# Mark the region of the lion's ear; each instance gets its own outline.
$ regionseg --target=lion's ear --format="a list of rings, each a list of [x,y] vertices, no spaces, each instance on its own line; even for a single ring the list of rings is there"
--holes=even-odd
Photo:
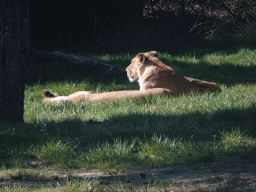
[[[158,52],[156,51],[152,51],[151,50],[150,55],[154,57],[158,57]]]
[[[137,56],[139,59],[141,63],[145,63],[146,58],[144,54],[143,53],[139,53]]]

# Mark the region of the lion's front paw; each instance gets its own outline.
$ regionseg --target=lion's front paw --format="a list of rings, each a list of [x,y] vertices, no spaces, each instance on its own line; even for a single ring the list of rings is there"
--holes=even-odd
[[[59,95],[57,93],[53,93],[47,90],[43,90],[43,93],[45,97],[50,97],[51,98],[56,97]]]

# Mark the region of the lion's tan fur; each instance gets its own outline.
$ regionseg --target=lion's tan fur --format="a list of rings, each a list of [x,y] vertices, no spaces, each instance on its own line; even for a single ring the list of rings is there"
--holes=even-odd
[[[121,91],[117,91],[102,93],[97,94],[90,91],[79,91],[68,96],[59,96],[55,94],[55,96],[53,96],[54,94],[46,90],[43,91],[45,96],[47,96],[47,94],[51,93],[52,97],[45,97],[42,102],[45,103],[56,103],[75,102],[86,100],[93,102],[105,100],[114,99],[120,99],[125,97],[128,98],[142,98],[151,95],[162,95],[166,94],[168,95],[172,95],[171,91],[167,89],[161,88],[155,88],[157,89],[143,90],[145,91],[133,90]]]
[[[212,82],[208,82],[193,78],[179,75],[174,69],[166,65],[158,59],[158,54],[155,50],[150,52],[140,53],[134,58],[133,58],[131,63],[126,69],[128,77],[130,81],[134,81],[138,79],[140,87],[140,90],[135,90],[117,91],[102,93],[97,94],[90,91],[79,91],[68,96],[60,96],[56,93],[52,93],[46,90],[43,91],[45,98],[43,99],[43,103],[55,103],[76,102],[86,100],[93,102],[98,101],[113,99],[128,98],[141,98],[145,97],[149,95],[161,95],[165,94],[175,96],[177,96],[188,92],[195,91],[203,92],[207,90],[213,91],[218,89],[220,92],[220,87],[216,83]]]
[[[131,63],[126,69],[129,80],[132,82],[138,79],[141,91],[156,88],[165,88],[171,90],[174,96],[177,96],[188,92],[195,91],[203,92],[207,90],[213,91],[218,89],[220,92],[220,87],[216,83],[212,82],[208,82],[193,78],[179,75],[174,69],[166,65],[158,59],[158,55],[156,51],[150,51],[152,52],[139,53],[136,57],[132,59]]]

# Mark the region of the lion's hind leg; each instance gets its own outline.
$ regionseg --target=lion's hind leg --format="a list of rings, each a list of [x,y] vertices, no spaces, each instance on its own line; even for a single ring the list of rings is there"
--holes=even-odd
[[[219,85],[218,85],[214,82],[209,82],[194,78],[190,77],[188,77],[184,76],[184,78],[191,82],[194,85],[198,87],[198,91],[200,92],[209,91],[207,90],[212,91],[217,91],[221,92],[221,89]]]

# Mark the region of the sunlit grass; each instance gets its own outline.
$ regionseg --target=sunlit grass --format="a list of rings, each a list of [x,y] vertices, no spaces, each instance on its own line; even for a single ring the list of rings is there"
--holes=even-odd
[[[190,94],[174,98],[153,96],[142,99],[126,99],[97,102],[82,101],[75,103],[67,103],[62,105],[42,104],[43,95],[42,90],[46,89],[61,95],[68,95],[77,91],[92,91],[96,93],[123,90],[139,90],[138,83],[118,82],[111,80],[103,81],[99,79],[88,78],[68,80],[64,78],[60,81],[48,81],[41,83],[40,79],[32,85],[26,85],[25,94],[25,109],[24,116],[25,124],[14,125],[0,123],[0,167],[3,175],[14,174],[24,177],[37,176],[40,172],[26,171],[32,167],[25,164],[25,161],[30,160],[40,162],[39,166],[70,169],[89,169],[96,168],[107,172],[116,173],[141,166],[160,165],[186,165],[215,162],[219,163],[246,162],[255,162],[256,152],[256,132],[255,128],[256,104],[255,58],[256,54],[255,50],[246,48],[230,49],[226,51],[209,52],[199,48],[181,55],[159,52],[159,58],[179,72],[180,74],[217,82],[221,85],[222,92],[198,94]],[[121,54],[88,55],[125,68],[136,53],[119,53]],[[76,189],[90,191],[87,181],[83,182],[74,180],[66,182],[64,188],[56,188],[57,191]],[[154,185],[160,186],[164,189],[169,189],[173,182],[165,183],[154,181]],[[38,191],[51,191],[53,188],[37,188]],[[27,190],[17,186],[7,190]],[[112,185],[105,191],[113,191]],[[119,185],[120,191],[123,186],[128,191],[124,186]],[[99,187],[96,181],[95,188]]]
[[[210,63],[214,65],[218,65],[228,63],[232,63],[233,65],[237,65],[245,67],[248,66],[255,66],[256,64],[256,50],[252,50],[247,48],[241,48],[238,52],[234,53],[229,53],[231,54],[220,52],[214,53],[206,55],[203,58],[203,60]]]
[[[119,171],[128,166],[147,165],[151,163],[166,164],[181,162],[215,161],[219,153],[224,154],[222,150],[212,151],[212,143],[206,142],[215,135],[219,136],[227,131],[240,128],[250,134],[254,134],[253,115],[255,115],[255,84],[237,84],[228,88],[221,83],[222,93],[215,93],[193,94],[175,98],[151,96],[144,99],[128,99],[104,101],[93,103],[84,101],[72,104],[68,103],[60,106],[49,104],[40,104],[43,97],[42,89],[47,89],[64,96],[80,90],[89,90],[97,93],[116,90],[138,89],[138,85],[129,83],[117,84],[113,81],[96,83],[89,79],[78,81],[48,82],[42,85],[38,83],[34,86],[26,86],[25,120],[43,128],[44,132],[54,134],[53,138],[64,138],[75,146],[78,144],[78,149],[88,151],[80,157],[81,165],[88,168],[96,166],[103,170]],[[200,69],[201,65],[208,72],[212,71],[201,62],[207,62],[213,65],[228,62],[241,66],[242,58],[250,58],[250,62],[244,65],[254,66],[254,51],[242,49],[236,53],[225,55],[221,53],[208,54],[203,57],[197,57],[196,50],[183,56],[172,56],[167,53],[159,53],[159,58],[176,69],[188,71],[194,67]],[[37,154],[38,158],[42,156],[50,163],[61,165],[66,163],[60,161],[66,158],[60,155],[66,156],[79,155],[76,150],[71,151],[72,146],[66,151],[55,152],[54,143],[52,148],[46,150],[46,146],[41,147],[41,155]],[[97,57],[108,62],[118,61],[124,65],[125,61],[133,57],[129,54],[112,55],[108,54]],[[166,151],[170,151],[170,144],[166,149],[161,145],[165,143],[175,143],[173,155],[166,155]],[[130,154],[125,147],[129,143],[133,143],[131,148],[137,153]],[[190,64],[191,68],[186,69],[176,62]],[[117,145],[122,146],[123,154],[112,147]],[[157,143],[156,137],[164,134],[165,138]],[[218,144],[224,143],[217,136]],[[112,139],[119,138],[118,144]],[[80,120],[73,121],[73,116]],[[193,138],[190,144],[185,143]],[[247,111],[254,112],[248,115]],[[83,123],[87,121],[96,123]],[[59,139],[64,146],[63,140]],[[75,143],[73,137],[77,138]],[[150,149],[151,145],[155,149]],[[70,155],[70,151],[75,154]]]

